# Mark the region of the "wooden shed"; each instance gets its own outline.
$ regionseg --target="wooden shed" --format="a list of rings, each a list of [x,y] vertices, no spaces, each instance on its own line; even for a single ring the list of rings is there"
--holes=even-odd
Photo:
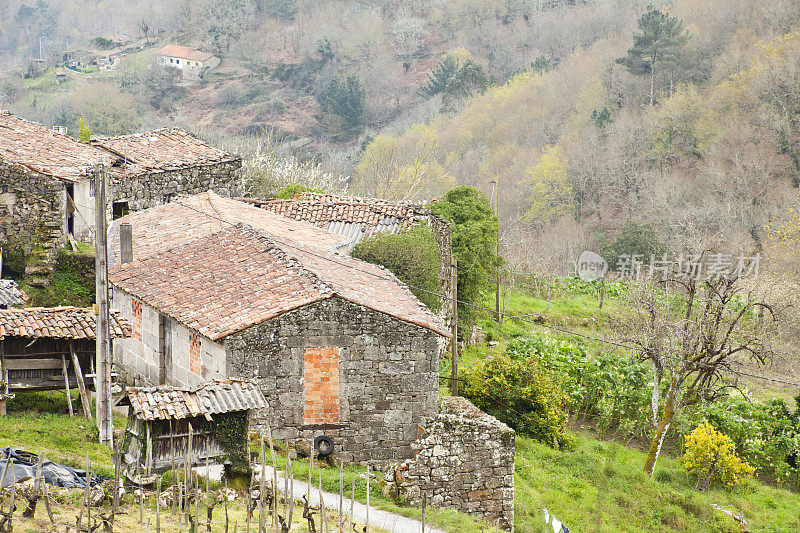
[[[91,419],[91,408],[86,389],[94,390],[96,322],[97,316],[92,308],[58,307],[54,308],[18,308],[0,309],[0,413],[4,413],[6,399],[13,397],[15,392],[64,389],[68,391],[78,387],[80,392],[85,415]],[[111,339],[129,337],[131,332],[128,322],[112,309],[109,323]],[[70,413],[72,415],[72,405],[69,401]]]
[[[267,403],[258,385],[253,380],[232,378],[208,381],[193,389],[167,386],[149,387],[129,387],[117,405],[130,405],[123,447],[125,464],[148,473],[167,470],[176,465],[183,466],[191,438],[191,454],[188,459],[193,464],[204,465],[207,458],[216,462],[229,462],[235,470],[246,472],[249,467],[249,459],[247,455],[250,411],[267,407]]]

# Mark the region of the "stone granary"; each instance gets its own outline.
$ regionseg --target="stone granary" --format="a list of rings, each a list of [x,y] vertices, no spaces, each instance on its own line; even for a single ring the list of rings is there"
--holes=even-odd
[[[5,250],[22,251],[27,255],[36,251],[41,262],[30,264],[28,274],[48,275],[57,250],[71,238],[81,241],[91,241],[95,219],[92,168],[99,163],[108,168],[109,217],[118,217],[127,213],[165,203],[178,194],[191,194],[211,190],[227,196],[241,196],[240,158],[212,147],[186,132],[176,129],[163,129],[141,134],[95,140],[90,143],[83,143],[38,124],[21,119],[7,112],[0,111],[0,244]]]
[[[437,413],[439,353],[449,335],[444,325],[387,270],[346,256],[347,243],[330,232],[209,192],[124,217],[119,222],[132,224],[133,262],[119,264],[117,243],[112,244],[115,265],[110,272],[114,303],[132,323],[134,337],[115,345],[114,361],[129,381],[189,386],[214,378],[245,376],[256,379],[270,406],[253,414],[261,429],[270,424],[277,439],[310,439],[324,433],[333,438],[337,449],[347,460],[376,461],[409,457],[418,422]]]
[[[436,240],[440,258],[439,286],[441,294],[450,294],[452,281],[450,268],[451,260],[451,247],[450,230],[448,222],[434,214],[430,209],[413,203],[371,198],[354,197],[305,192],[293,199],[240,199],[280,215],[296,220],[308,223],[344,237],[350,251],[362,240],[382,234],[394,234],[406,231],[416,224],[425,224],[429,226]],[[442,309],[443,315],[448,316],[451,307],[446,305]]]
[[[79,389],[86,414],[88,402],[87,390],[94,390],[94,372],[96,328],[96,315],[93,308],[58,307],[48,308],[0,309],[0,398],[18,392],[41,390]],[[109,324],[112,344],[131,335],[129,323],[112,309]]]
[[[248,450],[249,416],[250,410],[267,408],[266,400],[255,382],[245,379],[220,379],[202,383],[197,387],[186,388],[166,386],[150,387],[129,387],[116,405],[121,406],[130,405],[123,447],[123,458],[128,467],[138,465],[144,472],[163,471],[171,467],[174,460],[183,465],[189,443],[189,427],[192,431],[190,462],[204,465],[206,460],[230,463],[231,467],[240,471],[246,471],[249,465]]]

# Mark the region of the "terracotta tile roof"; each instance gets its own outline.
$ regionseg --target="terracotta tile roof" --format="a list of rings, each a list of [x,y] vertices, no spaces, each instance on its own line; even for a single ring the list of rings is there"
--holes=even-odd
[[[99,162],[110,165],[114,159],[112,155],[93,146],[81,143],[70,137],[53,132],[45,126],[19,118],[5,111],[0,111],[0,162],[21,168],[34,171],[66,181],[77,182],[83,178],[90,167]]]
[[[211,146],[187,132],[176,128],[167,128],[147,132],[108,138],[98,138],[91,141],[92,145],[101,147],[114,155],[117,160],[116,164],[110,169],[112,174],[117,177],[132,177],[156,171],[164,171],[237,160],[238,156],[232,155]]]
[[[177,44],[168,44],[161,48],[157,53],[157,55],[180,58],[195,61],[205,61],[213,57],[213,54]]]
[[[144,259],[116,267],[112,273],[115,286],[139,298],[149,305],[170,316],[207,337],[216,340],[306,304],[329,297],[333,294],[333,290],[302,268],[300,264],[269,240],[244,227],[228,227],[217,232]]]
[[[225,379],[207,382],[194,389],[164,386],[152,387],[129,387],[126,392],[127,401],[120,402],[120,406],[129,403],[137,417],[144,420],[165,419],[179,419],[202,416],[211,421],[214,414],[268,407],[268,405],[259,387],[254,381],[247,379]]]
[[[29,298],[25,292],[21,290],[14,280],[0,279],[0,305],[11,306],[24,304]]]
[[[315,227],[285,218],[241,202],[208,192],[123,217],[119,222],[130,222],[133,230],[134,262],[113,267],[109,278],[114,285],[214,340],[219,339],[285,312],[322,299],[336,296],[448,336],[447,328],[386,269],[338,253],[341,237]],[[115,238],[111,252],[117,261],[118,245]]]
[[[406,202],[395,202],[379,199],[311,193],[305,193],[295,199],[271,199],[267,200],[245,199],[241,200],[286,217],[309,223],[346,237],[349,242],[356,243],[377,233],[398,233],[406,229],[421,216],[420,206]]]
[[[93,308],[61,307],[49,308],[0,309],[0,339],[8,337],[76,339],[95,339],[96,316]],[[112,310],[110,316],[110,329],[112,338],[130,337],[131,333],[130,325],[116,310]]]

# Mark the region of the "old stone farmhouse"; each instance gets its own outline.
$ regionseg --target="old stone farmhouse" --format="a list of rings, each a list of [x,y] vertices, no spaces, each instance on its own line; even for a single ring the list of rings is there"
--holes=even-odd
[[[210,189],[228,196],[241,195],[240,159],[210,146],[186,132],[176,129],[163,129],[141,134],[95,140],[90,143],[81,143],[72,138],[5,112],[0,112],[0,243],[5,249],[22,250],[26,255],[37,249],[45,267],[49,266],[57,250],[71,236],[78,240],[91,240],[94,223],[94,198],[92,172],[93,166],[101,162],[108,170],[109,216],[119,217],[126,213],[165,203],[178,194],[193,194]]]
[[[110,271],[114,304],[132,324],[133,338],[115,344],[114,360],[119,371],[138,384],[190,385],[214,378],[245,377],[257,380],[270,406],[254,415],[257,425],[270,424],[278,439],[311,438],[323,433],[333,437],[338,450],[348,459],[379,462],[410,457],[418,423],[437,413],[439,353],[449,335],[444,325],[387,270],[346,256],[347,244],[339,235],[209,192],[122,217],[117,223],[131,223],[133,239],[133,261],[120,265],[117,239],[113,244],[114,267]]]
[[[449,224],[427,208],[413,203],[371,198],[323,194],[306,192],[293,199],[242,199],[242,200],[277,214],[296,220],[306,222],[342,236],[346,242],[350,252],[360,241],[382,234],[394,234],[404,232],[416,224],[425,224],[430,227],[437,243],[440,259],[439,285],[441,294],[451,294],[451,245]],[[450,310],[450,306],[443,306],[442,313],[446,318]]]

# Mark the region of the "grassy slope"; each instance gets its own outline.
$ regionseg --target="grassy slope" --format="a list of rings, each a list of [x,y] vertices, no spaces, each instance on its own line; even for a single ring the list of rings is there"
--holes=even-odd
[[[575,449],[570,452],[562,453],[524,437],[517,437],[516,522],[518,532],[541,531],[543,508],[547,508],[573,531],[615,532],[620,531],[731,531],[741,531],[740,526],[724,513],[713,508],[712,503],[743,515],[751,531],[793,532],[800,531],[800,495],[751,481],[747,485],[731,490],[718,489],[698,493],[677,460],[662,456],[657,465],[654,480],[648,480],[641,469],[644,462],[644,454],[616,443],[602,442],[586,436],[579,436]]]

